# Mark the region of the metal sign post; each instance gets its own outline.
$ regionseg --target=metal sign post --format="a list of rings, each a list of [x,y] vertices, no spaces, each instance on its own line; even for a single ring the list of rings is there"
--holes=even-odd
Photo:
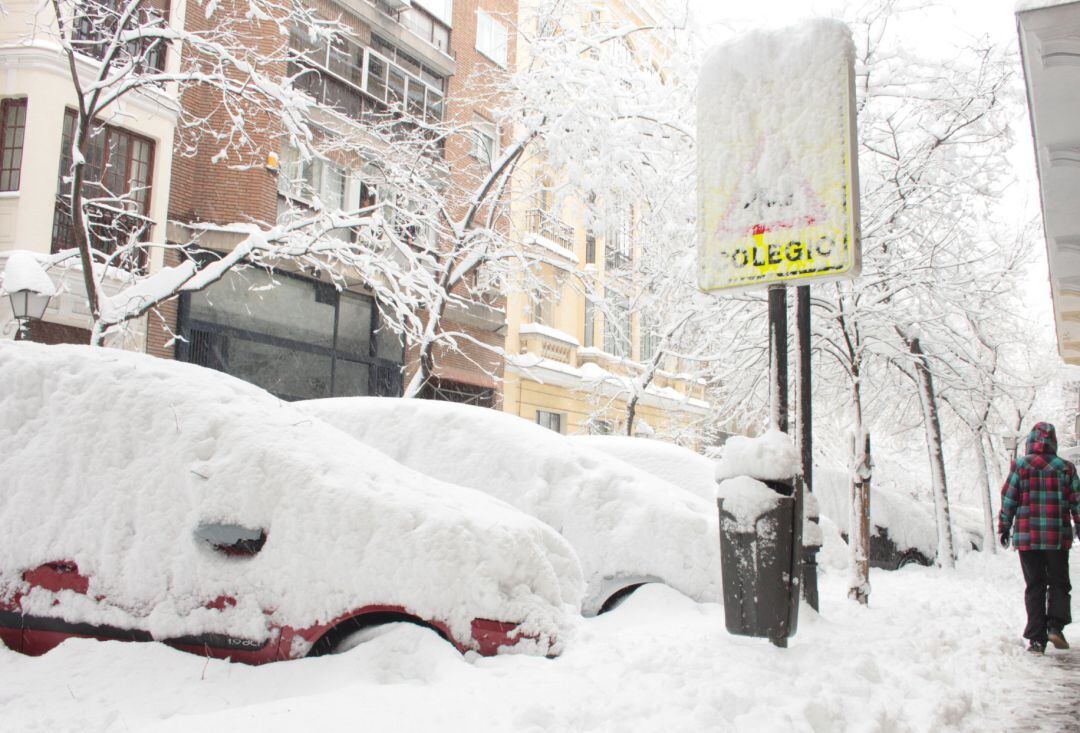
[[[792,548],[787,580],[761,579],[761,593],[751,597],[772,599],[797,595],[805,557],[807,578],[803,592],[816,605],[815,552],[803,553],[804,492],[812,489],[812,432],[810,368],[810,296],[806,282],[854,278],[860,270],[857,158],[855,119],[854,46],[849,28],[837,20],[813,20],[792,29],[751,33],[714,49],[704,62],[698,84],[698,285],[703,291],[715,293],[769,287],[770,375],[770,428],[789,432],[787,308],[786,283],[799,284],[797,314],[799,357],[799,444],[803,476],[795,481],[793,515],[781,538],[757,537],[758,548],[765,557],[776,557],[781,548]],[[758,635],[738,613],[728,631]],[[797,604],[783,634],[793,634],[797,621]],[[729,581],[753,588],[746,578],[730,579],[724,574],[726,599]],[[744,616],[764,617],[755,609]],[[734,544],[722,535],[722,547]]]

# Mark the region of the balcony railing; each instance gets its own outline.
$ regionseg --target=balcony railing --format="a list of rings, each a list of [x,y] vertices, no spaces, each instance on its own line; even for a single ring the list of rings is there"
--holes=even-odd
[[[526,212],[526,227],[529,232],[541,236],[563,248],[569,251],[573,251],[574,243],[574,228],[541,209],[533,209]]]
[[[631,263],[631,256],[628,252],[617,249],[605,249],[604,259],[605,261],[605,269],[609,271],[622,270],[628,269]]]

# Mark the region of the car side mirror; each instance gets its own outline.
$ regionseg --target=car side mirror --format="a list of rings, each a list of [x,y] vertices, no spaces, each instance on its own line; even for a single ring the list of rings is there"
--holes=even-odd
[[[262,548],[265,543],[267,536],[264,529],[252,529],[235,524],[217,523],[202,523],[194,532],[196,539],[205,543],[218,552],[230,557],[250,557],[256,555]]]

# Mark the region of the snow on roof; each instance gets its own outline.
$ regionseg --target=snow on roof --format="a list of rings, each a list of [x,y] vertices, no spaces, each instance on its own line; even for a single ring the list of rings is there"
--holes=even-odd
[[[720,459],[715,466],[715,476],[718,481],[739,476],[748,476],[761,480],[779,480],[790,479],[801,473],[801,462],[799,454],[787,434],[774,430],[770,430],[755,438],[738,435],[730,437],[722,446]]]
[[[564,539],[545,525],[481,493],[422,476],[250,384],[196,366],[113,350],[0,342],[0,477],[0,598],[21,590],[21,572],[49,561],[74,560],[91,581],[86,605],[73,620],[149,629],[157,637],[224,631],[266,638],[263,609],[272,609],[273,623],[306,627],[372,603],[400,605],[421,618],[445,622],[457,640],[468,643],[475,617],[522,623],[526,634],[539,635],[538,652],[564,629],[566,609],[579,607],[583,585],[578,561]],[[209,521],[266,529],[266,544],[256,557],[241,560],[222,557],[195,540],[194,530]],[[218,612],[203,607],[220,594],[238,598],[239,605]],[[108,607],[88,600],[98,595],[109,598]],[[417,441],[409,433],[396,435],[406,445]]]
[[[32,253],[24,251],[14,251],[9,254],[2,275],[0,286],[6,295],[21,290],[29,290],[44,295],[53,296],[56,292],[55,285],[42,267],[37,257]]]
[[[718,600],[720,576],[717,517],[714,504],[603,453],[587,449],[561,435],[513,415],[479,407],[425,400],[386,398],[339,398],[301,402],[302,408],[404,464],[432,476],[490,493],[556,528],[571,544],[579,556],[588,586],[585,610],[595,610],[621,578],[657,578],[697,600]]]
[[[667,481],[712,503],[715,499],[716,487],[714,461],[681,446],[657,440],[623,436],[601,435],[586,436],[569,436],[570,441],[591,450],[600,451],[623,461],[654,476]]]

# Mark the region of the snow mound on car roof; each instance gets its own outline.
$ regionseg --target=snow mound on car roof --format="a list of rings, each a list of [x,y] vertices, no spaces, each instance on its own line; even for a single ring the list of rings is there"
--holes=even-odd
[[[620,586],[619,579],[659,579],[696,600],[719,600],[720,571],[717,515],[713,504],[603,453],[586,449],[563,436],[510,414],[473,406],[424,400],[370,397],[325,399],[299,403],[302,408],[406,465],[435,477],[490,493],[553,526],[571,543],[580,558],[588,585],[585,610],[592,611]]]
[[[596,435],[568,436],[569,441],[588,449],[600,451],[625,462],[656,477],[663,479],[712,503],[715,499],[716,490],[715,469],[713,461],[687,448],[658,440],[624,436]]]
[[[403,467],[330,426],[252,386],[205,368],[112,350],[0,342],[0,582],[0,599],[21,589],[21,572],[49,561],[74,560],[91,585],[74,620],[144,628],[158,637],[225,631],[267,638],[263,609],[272,610],[273,623],[303,628],[370,604],[400,605],[421,618],[444,622],[456,639],[469,644],[474,617],[522,623],[524,633],[541,639],[534,648],[544,653],[546,640],[559,637],[568,616],[579,608],[583,584],[577,559],[565,540],[541,523],[481,493],[443,483]],[[253,558],[225,558],[194,538],[193,531],[203,522],[226,522],[267,530],[266,546]],[[221,612],[203,607],[221,594],[242,602]],[[90,601],[95,596],[106,596],[109,606]]]

